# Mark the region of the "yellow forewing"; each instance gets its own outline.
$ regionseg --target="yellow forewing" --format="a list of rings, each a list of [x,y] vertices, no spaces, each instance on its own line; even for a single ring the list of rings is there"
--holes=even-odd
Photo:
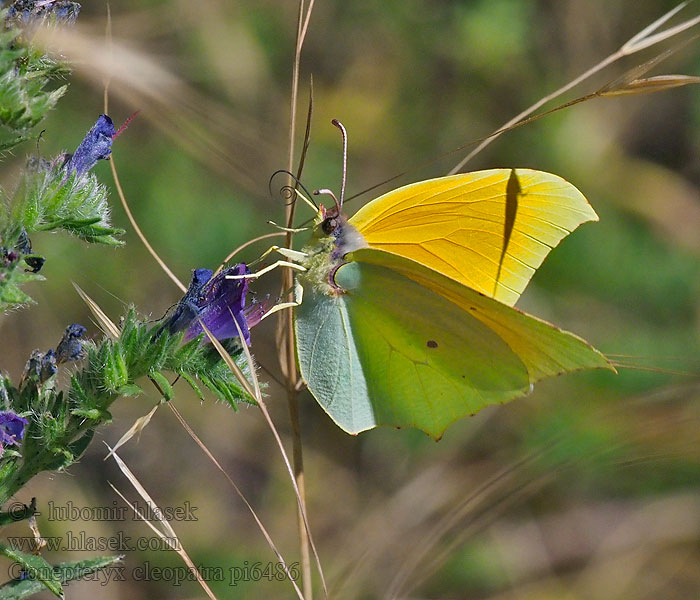
[[[571,184],[556,175],[527,169],[493,169],[423,181],[394,190],[372,201],[360,209],[349,221],[364,237],[370,247],[410,259],[508,305],[515,303],[538,267],[552,248],[583,222],[599,219],[583,195]]]

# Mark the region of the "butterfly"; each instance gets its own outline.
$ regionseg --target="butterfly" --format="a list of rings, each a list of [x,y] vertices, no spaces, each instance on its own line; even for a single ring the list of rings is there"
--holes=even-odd
[[[418,428],[438,440],[451,423],[490,405],[503,403],[529,393],[537,380],[568,372],[593,368],[614,369],[604,355],[580,338],[512,307],[551,249],[583,222],[599,219],[579,189],[556,175],[529,169],[493,169],[427,180],[401,187],[372,200],[348,219],[342,212],[342,196],[333,208],[319,207],[309,243],[302,249],[304,272],[297,274],[296,342],[300,372],[311,393],[340,428],[353,434],[382,425]]]

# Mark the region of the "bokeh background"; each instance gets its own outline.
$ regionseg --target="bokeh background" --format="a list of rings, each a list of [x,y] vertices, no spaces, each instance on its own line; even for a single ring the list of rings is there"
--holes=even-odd
[[[309,516],[333,598],[633,599],[698,597],[700,580],[700,87],[636,97],[590,101],[506,134],[471,161],[467,169],[520,166],[556,172],[581,188],[600,216],[600,223],[585,224],[549,255],[518,306],[578,334],[629,365],[618,373],[580,373],[539,384],[530,396],[455,423],[438,444],[420,432],[380,429],[352,438],[335,427],[306,391],[300,397]],[[105,45],[106,3],[86,2],[73,34],[60,42],[75,68],[69,91],[47,122],[39,150],[46,157],[75,147],[103,109],[104,82],[109,79],[110,113],[118,124],[136,109],[142,111],[115,144],[114,159],[134,215],[155,248],[184,282],[194,267],[214,267],[233,248],[284,220],[282,201],[267,194],[270,174],[287,164],[290,86],[297,8],[291,0],[125,0],[111,5],[113,46]],[[465,153],[444,154],[490,131],[605,57],[676,3],[662,0],[572,0],[567,2],[503,0],[349,2],[317,0],[302,58],[299,130],[303,128],[311,74],[315,105],[304,181],[309,188],[340,187],[340,139],[329,119],[340,118],[350,135],[348,190],[350,195],[406,170],[408,174],[379,190],[446,173]],[[221,568],[227,577],[209,583],[219,598],[288,598],[294,593],[288,583],[264,580],[230,585],[228,569],[276,560],[239,498],[166,409],[159,409],[148,428],[120,452],[160,506],[194,505],[198,520],[172,523],[195,564]],[[113,192],[114,221],[127,230],[123,249],[94,248],[60,235],[34,236],[34,249],[48,257],[45,281],[27,290],[39,303],[0,317],[0,368],[17,378],[31,349],[54,346],[67,323],[92,321],[70,282],[75,280],[115,321],[129,304],[156,320],[180,295],[140,244]],[[271,435],[256,408],[232,409],[209,400],[202,404],[182,385],[174,403],[250,499],[289,563],[298,560],[295,497]],[[38,498],[43,535],[152,537],[143,523],[50,519],[48,505],[85,507],[122,505],[107,482],[136,497],[100,442],[113,443],[159,399],[154,396],[122,399],[82,461],[66,473],[37,477],[17,499]],[[76,582],[67,589],[70,598],[202,598],[196,583],[133,575],[137,567],[184,567],[175,552],[130,552],[125,556],[125,582]],[[253,331],[253,350],[268,388],[270,410],[289,448],[289,421],[274,344],[274,323],[264,323]],[[653,72],[700,75],[700,43],[692,41]],[[620,62],[563,98],[567,100],[592,91],[656,54],[653,49]],[[3,163],[2,185],[11,186],[31,143]],[[100,555],[100,551],[51,552],[51,562]],[[257,286],[259,293],[279,293],[279,275],[271,275]],[[95,168],[102,181],[112,184],[108,163]],[[251,261],[266,247],[260,244],[239,258]],[[681,16],[698,14],[693,4]],[[20,527],[2,533],[24,535]]]

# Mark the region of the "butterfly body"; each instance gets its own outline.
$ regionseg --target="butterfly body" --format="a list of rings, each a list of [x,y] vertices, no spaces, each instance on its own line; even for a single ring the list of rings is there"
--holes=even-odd
[[[344,258],[352,251],[368,246],[367,242],[355,227],[349,223],[347,218],[335,208],[328,210],[322,206],[314,223],[312,236],[309,242],[302,250],[305,257],[301,264],[306,268],[306,272],[298,277],[303,281],[304,288],[310,287],[320,294],[331,295],[336,295],[344,291],[334,282],[334,276],[337,269],[348,261]]]
[[[352,434],[380,425],[417,427],[438,439],[450,423],[492,404],[505,402],[529,392],[533,383],[544,377],[585,368],[611,368],[605,357],[579,338],[511,307],[549,250],[582,221],[598,219],[579,191],[559,177],[535,171],[499,169],[431,180],[402,187],[374,200],[348,219],[336,208],[319,210],[311,240],[304,250],[306,271],[298,276],[298,284],[304,288],[303,300],[295,315],[299,369],[311,392],[339,426]]]

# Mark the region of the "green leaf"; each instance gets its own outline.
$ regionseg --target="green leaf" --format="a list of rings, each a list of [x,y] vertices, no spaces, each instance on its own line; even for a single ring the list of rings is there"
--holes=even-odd
[[[143,394],[144,390],[136,384],[126,384],[116,390],[119,395],[124,396],[137,396]]]
[[[171,385],[167,379],[163,374],[158,371],[150,371],[149,376],[159,387],[165,399],[169,401],[174,397],[174,392]]]
[[[39,556],[18,551],[0,543],[0,554],[21,565],[31,578],[36,580],[58,597],[63,598],[64,596],[60,577],[46,560]],[[0,600],[4,597],[0,595]]]
[[[71,412],[72,415],[80,417],[91,420],[99,420],[103,413],[100,409],[92,408],[87,408],[83,409],[73,409]]]
[[[193,377],[186,373],[182,372],[180,374],[183,378],[190,386],[196,394],[200,401],[204,401],[204,397],[202,392],[200,388],[195,381]]]
[[[76,460],[81,457],[94,437],[95,429],[93,428],[87,431],[84,435],[74,442],[69,445],[69,450],[73,456],[73,460]]]
[[[65,584],[71,581],[81,579],[100,570],[114,565],[122,560],[124,556],[112,556],[110,557],[102,557],[71,562],[60,563],[53,568],[61,583]],[[40,592],[44,589],[44,584],[32,578],[21,580],[12,580],[0,586],[0,600],[20,600]]]
[[[4,151],[33,136],[32,130],[54,106],[67,89],[65,85],[53,90],[45,89],[56,78],[65,76],[68,71],[65,67],[38,49],[27,44],[18,29],[7,28],[0,34],[0,148]],[[3,11],[0,15],[0,20],[6,27],[5,18],[7,12]]]

